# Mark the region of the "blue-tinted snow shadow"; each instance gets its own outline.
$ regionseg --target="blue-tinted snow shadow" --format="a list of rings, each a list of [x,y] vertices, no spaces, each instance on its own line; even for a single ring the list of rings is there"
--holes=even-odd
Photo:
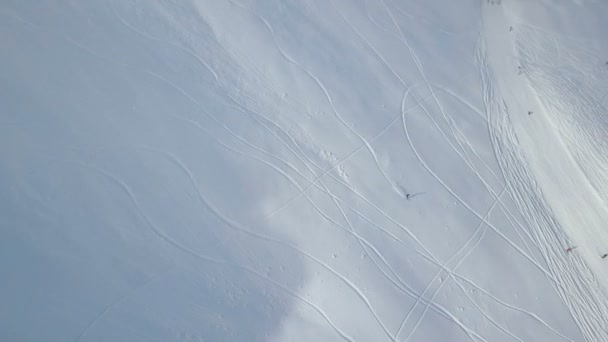
[[[212,87],[208,96],[195,87],[213,83],[212,76],[183,51],[178,53],[175,46],[147,39],[121,25],[108,5],[90,2],[61,10],[42,11],[44,3],[30,9],[24,3],[3,6],[0,24],[1,35],[0,102],[4,103],[0,125],[0,231],[0,340],[69,340],[92,341],[116,340],[143,341],[157,340],[264,341],[274,334],[291,308],[294,297],[280,287],[295,291],[304,278],[302,263],[292,254],[236,230],[201,202],[201,194],[221,204],[216,209],[238,222],[246,221],[254,201],[253,195],[234,199],[239,203],[226,209],[226,198],[247,179],[236,181],[230,163],[220,163],[226,153],[207,134],[177,125],[179,115],[196,119],[204,117],[200,105],[220,96],[222,91]],[[229,192],[222,196],[220,183],[210,192],[205,187],[222,179]],[[174,61],[186,69],[170,71]],[[182,91],[201,100],[194,104]],[[286,273],[275,272],[287,265]]]

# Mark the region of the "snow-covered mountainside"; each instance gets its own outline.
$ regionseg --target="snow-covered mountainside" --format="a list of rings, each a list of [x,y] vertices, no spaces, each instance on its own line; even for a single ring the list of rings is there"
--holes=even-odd
[[[608,2],[601,0],[141,0],[39,1],[3,0],[0,11],[0,341],[588,341],[608,341],[608,257],[608,197]]]

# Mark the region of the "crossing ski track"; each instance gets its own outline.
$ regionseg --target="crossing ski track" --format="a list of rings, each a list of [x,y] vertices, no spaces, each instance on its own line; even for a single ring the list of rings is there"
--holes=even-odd
[[[523,130],[516,131],[512,120],[521,121],[522,115],[517,113],[525,113],[520,104],[522,100],[533,103],[536,92],[530,91],[528,96],[516,93],[515,89],[533,89],[526,79],[517,79],[516,73],[505,73],[504,70],[517,70],[517,61],[516,44],[504,28],[508,26],[505,9],[486,6],[484,15],[484,33],[480,63],[484,82],[484,101],[490,121],[488,125],[494,146],[495,152],[506,180],[520,210],[524,215],[538,247],[547,263],[551,274],[559,280],[555,288],[573,316],[586,341],[608,340],[606,296],[605,289],[590,269],[584,258],[575,255],[571,258],[563,258],[563,246],[569,245],[569,239],[564,228],[559,223],[538,183],[530,173],[531,168],[527,160],[530,156],[525,156],[518,135],[528,135],[529,131]],[[555,160],[561,157],[569,162],[570,154],[563,150],[549,156]],[[561,188],[564,193],[580,192],[580,188],[570,190]],[[548,133],[543,135],[544,144],[550,144],[547,138],[553,136]],[[504,44],[496,44],[497,41],[510,41],[512,45]],[[553,151],[545,146],[541,152]],[[587,182],[584,178],[579,178],[583,185]],[[498,64],[488,66],[484,63],[494,63]],[[527,64],[525,59],[518,64]],[[557,139],[557,146],[562,146]]]
[[[259,175],[286,186],[258,198],[272,197],[272,205],[248,217],[221,208],[223,194],[210,191],[196,161],[157,141],[119,140],[85,145],[56,143],[54,151],[65,151],[64,157],[31,155],[68,170],[76,169],[99,177],[98,186],[116,188],[144,226],[174,253],[169,258],[199,262],[238,270],[266,284],[269,298],[287,297],[313,314],[297,309],[267,335],[269,340],[298,340],[299,330],[290,331],[286,322],[308,320],[333,333],[331,340],[358,341],[369,340],[388,341],[445,340],[437,330],[424,324],[445,327],[454,341],[608,341],[608,303],[601,265],[590,261],[592,252],[563,254],[571,241],[592,246],[594,239],[571,228],[585,222],[599,234],[607,216],[602,206],[608,199],[600,175],[606,163],[598,149],[581,148],[578,141],[588,144],[603,133],[594,130],[607,107],[597,92],[587,97],[581,91],[562,96],[575,74],[551,76],[526,46],[526,40],[538,39],[539,28],[519,22],[522,32],[515,35],[506,30],[515,19],[518,5],[505,2],[477,4],[480,14],[480,30],[473,63],[478,68],[482,101],[478,103],[432,77],[420,46],[400,24],[400,17],[412,19],[422,27],[430,27],[445,38],[475,32],[470,22],[465,31],[455,31],[427,16],[417,17],[392,0],[363,1],[354,13],[348,1],[328,0],[323,14],[353,42],[377,65],[375,72],[399,87],[401,95],[370,135],[355,126],[329,73],[300,56],[281,32],[288,24],[272,21],[252,2],[232,0],[226,2],[200,1],[214,10],[200,14],[204,29],[195,29],[187,19],[182,24],[178,15],[193,10],[197,4],[125,2],[112,1],[100,4],[107,21],[157,51],[172,51],[177,61],[187,61],[191,72],[208,92],[222,95],[219,105],[211,106],[200,90],[172,73],[167,60],[157,70],[149,64],[131,62],[71,33],[43,26],[14,9],[0,5],[0,17],[17,30],[25,28],[69,51],[80,51],[108,69],[134,74],[132,81],[159,88],[172,101],[189,104],[196,112],[162,112],[154,120],[198,143],[197,148],[216,151],[226,158],[261,168]],[[226,260],[212,255],[176,234],[179,227],[166,226],[145,208],[146,195],[128,183],[131,179],[99,159],[73,157],[79,155],[111,155],[119,152],[133,160],[152,160],[164,166],[167,177],[183,180],[193,189],[196,213],[183,212],[184,216],[211,213],[222,229],[247,238],[237,243],[259,246],[270,255],[253,249],[245,250],[243,261]],[[559,298],[559,313],[529,305],[486,279],[493,276],[473,273],[466,265],[479,253],[515,254],[522,270],[542,281],[529,289],[512,280],[504,286],[529,297]],[[286,98],[285,84],[221,31],[228,25],[212,20],[213,11],[237,14],[251,27],[302,89],[310,93]],[[168,276],[166,272],[149,277],[97,309],[97,313],[84,321],[72,322],[68,330],[78,330],[74,341],[96,340],[100,323],[120,307],[128,310],[129,298],[145,298],[147,289]],[[449,217],[470,217],[454,224],[461,230],[446,237],[460,242],[445,250],[430,239],[441,223],[421,214],[425,205],[433,212],[441,209],[426,197],[442,196],[455,204]],[[305,280],[297,288],[265,270],[260,264],[271,264],[274,250],[288,251],[286,255],[305,262]],[[340,149],[334,161],[318,153],[335,148],[302,137],[322,131],[302,118],[315,108],[330,113],[323,124],[332,125]],[[470,140],[460,112],[464,109],[487,128],[487,147]],[[574,113],[593,111],[595,116],[581,115],[574,120],[584,123],[581,130],[568,130],[568,118],[551,122],[543,113],[574,106]],[[474,204],[447,176],[445,168],[468,178],[482,200]],[[280,6],[282,12],[307,18],[317,11],[319,3],[287,3]],[[435,189],[429,196],[407,199],[399,174],[406,174],[409,182]],[[429,154],[428,143],[437,144],[436,152],[457,159],[458,165],[438,166]],[[594,199],[589,208],[573,215],[563,214],[569,204],[586,201],[585,194]],[[399,55],[398,63],[411,66],[412,74],[403,71],[377,37],[391,41]],[[559,37],[546,37],[561,57],[580,62],[560,45]],[[418,133],[423,119],[438,141],[431,141]],[[145,118],[147,114],[134,108],[119,108],[122,114]],[[26,131],[25,123],[4,121],[0,129],[15,128]],[[581,193],[563,201],[556,184],[565,184],[564,192]],[[565,167],[563,171],[543,175],[552,165],[547,159]],[[534,104],[534,118],[520,115],[528,109],[523,103]],[[161,18],[166,31],[158,30],[149,18]],[[490,150],[496,161],[486,161],[481,150]],[[463,105],[457,109],[442,101],[444,97]],[[524,77],[516,73],[517,65],[527,65]],[[344,177],[343,168],[353,169],[354,177]],[[540,120],[529,129],[523,120]],[[297,217],[315,216],[314,220],[299,222]],[[578,331],[572,331],[567,319],[574,321]],[[495,275],[508,279],[498,268]],[[545,150],[549,140],[556,147]],[[242,119],[247,128],[235,124]],[[319,278],[329,284],[318,286]],[[329,289],[341,289],[334,296]],[[387,154],[394,163],[384,162]],[[516,328],[523,323],[529,330]]]

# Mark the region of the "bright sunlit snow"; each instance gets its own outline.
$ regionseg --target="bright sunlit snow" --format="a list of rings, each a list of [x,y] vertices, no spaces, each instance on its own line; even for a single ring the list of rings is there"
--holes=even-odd
[[[36,1],[4,0],[0,5],[0,341],[425,341],[587,341],[608,341],[608,257],[608,194],[608,2],[601,0],[140,0]]]

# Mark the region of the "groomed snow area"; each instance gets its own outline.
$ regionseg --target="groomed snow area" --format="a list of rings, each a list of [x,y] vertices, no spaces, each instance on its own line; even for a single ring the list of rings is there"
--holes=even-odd
[[[64,0],[5,0],[0,3],[0,341],[425,341],[567,341],[608,342],[608,259],[599,257],[608,251],[608,4],[603,0]]]

